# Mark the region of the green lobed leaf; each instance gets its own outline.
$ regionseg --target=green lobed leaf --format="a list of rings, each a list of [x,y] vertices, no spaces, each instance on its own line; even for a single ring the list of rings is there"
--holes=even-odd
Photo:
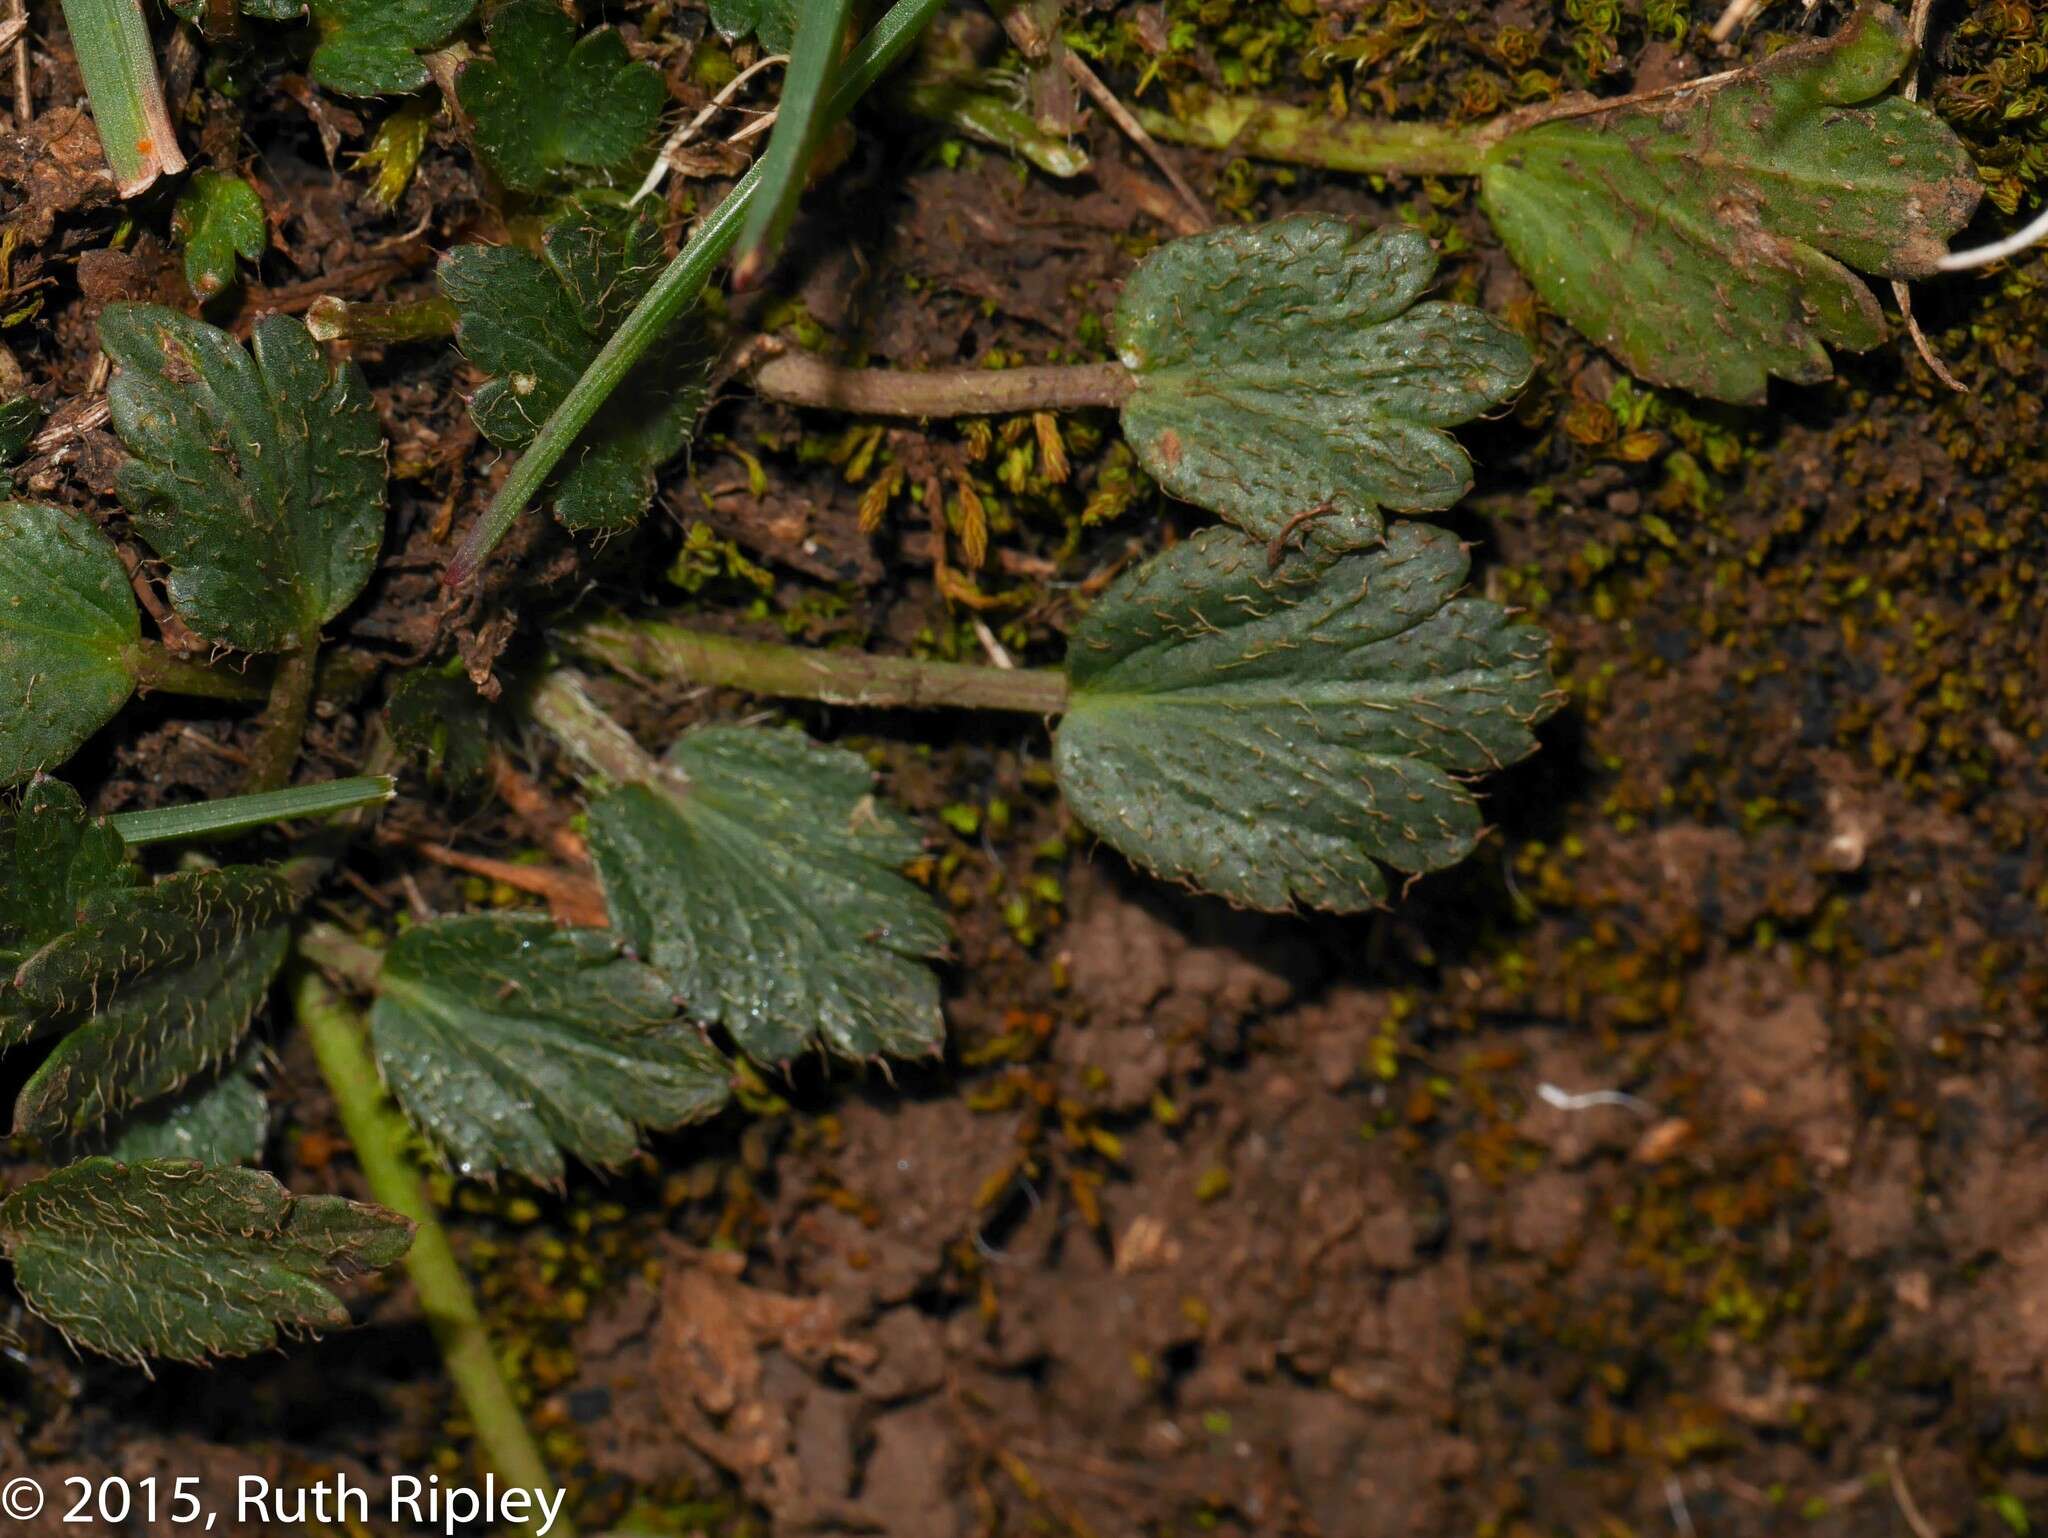
[[[309,0],[240,0],[241,14],[276,23],[312,19],[320,40],[310,61],[310,74],[321,86],[347,96],[404,95],[423,89],[432,77],[419,55],[447,43],[475,10],[476,0]],[[188,22],[201,22],[204,0],[168,0],[171,11]]]
[[[80,924],[89,903],[103,894],[132,890],[141,877],[119,835],[104,818],[92,817],[71,786],[39,776],[28,785],[0,828],[0,962],[10,974],[28,955]]]
[[[140,634],[139,618],[127,575],[111,541],[87,519],[54,506],[0,501],[0,785],[11,785],[64,761],[119,711],[134,689]]]
[[[238,258],[253,263],[259,261],[265,248],[267,229],[264,207],[254,187],[238,176],[209,170],[196,171],[179,198],[173,213],[173,232],[184,245],[184,274],[194,295],[205,302],[235,283]]]
[[[1298,558],[1273,571],[1265,548],[1230,529],[1206,529],[1116,582],[1073,632],[1068,655],[1072,700],[1055,736],[1055,769],[1069,805],[1089,827],[1140,865],[1252,908],[1279,911],[1299,905],[1351,912],[1384,902],[1389,888],[1381,864],[1406,872],[1432,871],[1463,859],[1482,832],[1479,811],[1463,777],[1498,768],[1534,751],[1532,727],[1557,707],[1546,634],[1484,599],[1453,597],[1469,569],[1463,545],[1444,529],[1406,522],[1390,529],[1385,546],[1320,563]]]
[[[311,642],[320,627],[355,599],[374,567],[386,519],[384,442],[366,381],[351,362],[330,371],[301,322],[275,315],[256,323],[250,351],[216,328],[156,305],[110,305],[99,320],[100,343],[119,368],[108,392],[113,425],[134,459],[120,467],[116,484],[136,526],[170,566],[169,595],[173,606],[199,635],[253,652],[286,651]]]
[[[78,924],[26,957],[0,997],[0,1049],[61,1031],[65,1035],[20,1091],[15,1108],[15,1131],[44,1138],[79,1136],[138,1105],[171,1093],[228,1058],[241,1045],[289,946],[289,920],[302,901],[300,891],[278,870],[246,866],[182,872],[143,889],[94,891],[82,902]]]
[[[373,1205],[327,1196],[295,1197],[270,1175],[254,1170],[209,1168],[181,1159],[125,1164],[99,1156],[81,1161],[23,1187],[0,1205],[0,1246],[13,1262],[16,1284],[28,1306],[78,1345],[139,1366],[152,1356],[196,1364],[218,1356],[243,1355],[275,1347],[280,1335],[346,1326],[350,1315],[332,1290],[352,1274],[396,1264],[411,1245],[412,1226],[406,1219]]]
[[[1810,384],[1833,374],[1827,347],[1867,350],[1887,335],[1883,314],[1867,285],[1851,269],[1893,278],[1928,277],[1979,201],[1981,184],[1957,136],[1925,105],[1886,95],[1913,54],[1905,24],[1894,10],[1875,4],[1862,7],[1834,37],[1794,45],[1723,83],[1616,110],[1568,116],[1511,134],[1487,151],[1481,175],[1483,204],[1513,257],[1548,303],[1642,378],[1725,401],[1760,402],[1771,376]]]
[[[1363,229],[1339,216],[1312,214],[1214,231],[1169,243],[1141,262],[1127,282],[1114,316],[1118,350],[1136,385],[1121,414],[1125,437],[1145,469],[1169,491],[1271,541],[1311,509],[1326,508],[1308,527],[1323,548],[1335,550],[1374,544],[1383,532],[1382,508],[1411,513],[1448,508],[1471,487],[1470,459],[1444,428],[1471,420],[1515,394],[1531,375],[1530,351],[1514,333],[1472,306],[1420,300],[1437,267],[1428,239],[1408,229]]]
[[[312,0],[311,12],[321,40],[309,67],[316,83],[344,95],[371,96],[407,94],[423,89],[432,77],[419,55],[445,44],[474,12],[476,0]]]
[[[720,35],[728,41],[739,41],[753,35],[769,54],[788,54],[793,43],[799,14],[798,0],[710,0],[709,11],[711,21]]]
[[[626,171],[650,145],[668,96],[658,69],[632,59],[616,29],[600,28],[578,38],[574,24],[552,0],[507,0],[490,15],[487,32],[492,57],[469,62],[457,80],[457,95],[472,121],[472,144],[489,169],[514,191],[538,193],[565,179],[605,177]]]
[[[491,378],[472,399],[471,412],[484,435],[500,447],[523,448],[562,400],[663,266],[658,228],[645,210],[577,209],[547,227],[539,256],[513,247],[461,246],[443,256],[437,273],[442,292],[458,309],[457,341],[468,360]],[[684,320],[634,369],[571,449],[554,479],[553,510],[564,526],[577,531],[619,531],[638,523],[653,499],[659,468],[687,446],[708,392],[712,355],[694,321]]]
[[[176,1096],[134,1112],[109,1128],[105,1146],[97,1151],[126,1163],[163,1158],[195,1159],[211,1168],[259,1162],[269,1128],[269,1109],[262,1090],[252,1076],[248,1051],[241,1064],[208,1082],[195,1083]]]
[[[782,1062],[813,1040],[846,1057],[935,1052],[943,1040],[937,981],[928,963],[950,944],[947,921],[929,895],[900,872],[923,852],[915,827],[875,797],[872,771],[859,755],[817,744],[795,731],[709,726],[683,736],[662,760],[668,773],[659,783],[624,785],[590,801],[588,840],[616,933],[666,976],[695,1018],[724,1026],[751,1057]]]
[[[559,930],[543,917],[474,915],[439,920],[405,931],[386,952],[371,1020],[372,1041],[381,1070],[401,1105],[465,1176],[509,1171],[546,1183],[564,1176],[564,1151],[598,1167],[615,1167],[633,1155],[642,1128],[670,1128],[711,1114],[729,1097],[729,1067],[693,1026],[677,1017],[672,991],[651,968],[622,956],[617,941],[598,930]]]

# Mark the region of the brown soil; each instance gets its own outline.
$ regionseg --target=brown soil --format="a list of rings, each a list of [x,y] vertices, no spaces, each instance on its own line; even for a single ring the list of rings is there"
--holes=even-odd
[[[1487,786],[1495,832],[1474,859],[1359,921],[1257,919],[1147,882],[1064,820],[1036,725],[793,710],[814,733],[875,750],[892,794],[932,831],[936,888],[958,918],[946,1061],[865,1075],[809,1062],[709,1128],[658,1141],[631,1171],[557,1192],[452,1190],[466,1258],[589,1530],[898,1534],[1738,1535],[2015,1534],[2048,1520],[2048,720],[2038,264],[2023,277],[1930,290],[1921,309],[1972,395],[1949,396],[1902,347],[1847,361],[1841,380],[1742,414],[1668,398],[1639,426],[1616,421],[1614,366],[1546,319],[1538,384],[1510,417],[1472,433],[1483,483],[1451,523],[1476,542],[1479,583],[1553,629],[1573,696],[1537,759]],[[305,774],[349,772],[400,668],[459,655],[481,685],[586,586],[758,630],[977,654],[976,612],[1024,662],[1054,661],[1077,606],[1120,564],[1199,520],[1128,477],[1106,414],[1064,420],[1074,478],[1000,490],[993,467],[1030,426],[891,428],[880,442],[909,487],[977,480],[993,509],[985,568],[902,493],[864,536],[853,424],[758,403],[733,386],[642,532],[596,551],[526,526],[470,601],[444,604],[435,577],[503,470],[464,418],[465,369],[445,346],[361,349],[394,447],[394,520],[381,575],[337,629]],[[1051,359],[1108,310],[1133,259],[1165,233],[1117,183],[1143,173],[1104,123],[1088,135],[1105,175],[1064,183],[872,114],[845,164],[818,188],[773,290],[734,322],[806,323],[902,366]],[[404,1286],[366,1283],[356,1332],[203,1374],[80,1361],[24,1312],[0,1312],[0,1475],[199,1474],[224,1505],[239,1473],[463,1476],[471,1449]],[[506,227],[445,120],[398,209],[376,209],[347,161],[367,122],[272,70],[237,101],[198,86],[192,138],[251,174],[273,211],[274,245],[234,314],[427,293],[436,252]],[[0,338],[57,425],[91,422],[94,315],[116,297],[188,302],[154,202],[123,248],[54,4],[36,4],[35,119],[0,135],[10,300],[41,304]],[[505,859],[549,842],[574,800],[542,746],[514,747],[545,788],[538,811],[415,776],[329,905],[347,918],[523,899],[414,856],[420,840]],[[1319,177],[1184,155],[1196,184],[1237,212],[1408,213],[1465,241],[1444,288],[1526,317],[1534,307],[1462,192]],[[107,811],[229,790],[254,732],[246,712],[144,703],[88,748],[73,774]],[[309,1056],[277,1030],[275,1167],[296,1189],[361,1189]],[[112,435],[86,424],[24,467],[22,492],[92,509],[119,535]],[[740,697],[611,687],[605,697],[645,740],[759,707]],[[690,595],[657,578],[694,524],[742,555]],[[942,554],[992,605],[950,603],[933,578]],[[708,203],[735,167],[712,156],[677,192]],[[1153,36],[1158,7],[1097,5]],[[969,836],[936,815],[961,804],[985,814]],[[704,93],[666,59],[683,106]]]

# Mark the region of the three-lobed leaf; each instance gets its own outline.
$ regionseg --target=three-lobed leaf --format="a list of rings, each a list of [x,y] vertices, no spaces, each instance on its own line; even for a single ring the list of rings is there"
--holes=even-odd
[[[1298,557],[1274,571],[1265,548],[1231,529],[1205,529],[1114,584],[1069,638],[1070,706],[1056,733],[1055,767],[1066,800],[1085,824],[1140,865],[1252,908],[1277,911],[1300,905],[1351,912],[1383,902],[1389,890],[1382,864],[1407,873],[1440,869],[1465,857],[1483,829],[1465,777],[1519,760],[1535,748],[1532,728],[1560,703],[1548,668],[1549,637],[1486,600],[1454,597],[1469,567],[1461,542],[1436,526],[1405,523],[1390,528],[1385,546],[1318,562]]]
[[[1530,350],[1516,334],[1472,306],[1420,300],[1437,268],[1428,239],[1407,229],[1364,229],[1334,215],[1299,215],[1252,227],[1223,229],[1165,244],[1134,269],[1115,312],[1116,345],[1136,387],[1121,409],[1124,435],[1146,470],[1172,494],[1214,511],[1264,540],[1278,537],[1306,513],[1315,543],[1333,550],[1373,544],[1383,531],[1382,509],[1413,513],[1448,508],[1471,487],[1471,461],[1445,428],[1474,419],[1514,394],[1531,375]]]
[[[559,929],[542,917],[477,915],[442,919],[406,931],[385,954],[370,1026],[380,1071],[406,1111],[463,1174],[484,1176],[505,1170],[548,1183],[564,1177],[564,1151],[598,1168],[620,1165],[636,1151],[641,1128],[668,1128],[712,1114],[729,1095],[729,1067],[691,1024],[678,1018],[672,990],[651,968],[621,955],[618,942],[600,931]]]
[[[173,213],[173,231],[184,246],[183,266],[187,282],[195,296],[205,302],[231,286],[237,277],[237,259],[253,263],[261,259],[268,231],[263,204],[255,189],[239,176],[210,170],[196,171],[179,198]]]
[[[140,633],[139,618],[127,574],[111,541],[84,516],[44,504],[0,502],[0,785],[12,785],[66,760],[120,709],[134,689]]]
[[[606,176],[625,171],[648,148],[667,98],[660,73],[650,65],[633,60],[617,30],[602,27],[578,38],[574,24],[552,0],[507,0],[490,15],[488,37],[492,56],[466,64],[456,84],[460,103],[472,121],[472,143],[489,169],[514,191],[536,193],[578,176]]]
[[[943,1041],[937,981],[928,962],[949,947],[947,920],[927,893],[900,874],[922,851],[915,829],[874,795],[872,770],[857,754],[817,744],[791,730],[703,727],[680,738],[663,760],[664,775],[652,783],[624,785],[593,798],[588,811],[590,851],[617,933],[666,976],[695,1018],[724,1026],[744,1051],[761,1061],[783,1061],[814,1040],[849,1058],[931,1052]]]
[[[442,291],[458,310],[457,340],[466,358],[491,379],[471,399],[472,414],[484,436],[504,448],[523,448],[562,400],[661,269],[660,233],[649,214],[599,208],[576,209],[546,228],[539,256],[514,247],[461,246],[443,256],[437,273]],[[556,517],[571,530],[613,532],[636,525],[652,501],[660,467],[687,446],[706,397],[712,358],[695,324],[685,319],[635,368],[566,455],[552,483]]]
[[[82,1135],[138,1105],[173,1092],[226,1060],[241,1045],[289,946],[289,922],[303,896],[286,874],[271,868],[232,866],[176,874],[142,889],[111,886],[86,895],[74,926],[25,957],[0,995],[0,1049],[54,1033],[63,1037],[21,1089],[15,1108],[15,1131],[46,1138]]]
[[[395,1264],[411,1245],[412,1224],[380,1207],[327,1196],[295,1197],[271,1176],[254,1170],[207,1168],[186,1159],[125,1163],[97,1156],[73,1164],[17,1190],[0,1207],[0,1247],[12,1261],[16,1285],[29,1306],[78,1345],[138,1365],[157,1357],[193,1364],[274,1348],[281,1332],[294,1334],[347,1325],[350,1315],[332,1290],[353,1274]]]
[[[313,642],[320,628],[358,595],[374,567],[386,520],[384,442],[367,383],[352,362],[330,370],[299,320],[277,315],[258,322],[247,350],[221,330],[159,306],[120,304],[108,307],[99,321],[101,345],[119,368],[108,392],[113,425],[133,459],[120,468],[116,485],[135,525],[170,567],[168,590],[172,606],[199,635],[253,652],[289,651]]]
[[[1505,136],[1486,153],[1481,173],[1483,205],[1517,263],[1556,311],[1644,379],[1724,401],[1760,402],[1772,376],[1809,384],[1832,376],[1828,347],[1867,350],[1886,336],[1885,318],[1859,271],[1895,278],[1928,277],[1978,203],[1982,185],[1960,140],[1927,106],[1886,94],[1913,54],[1905,23],[1888,7],[1871,3],[1828,39],[1795,44],[1750,70],[1634,105],[1562,116]]]

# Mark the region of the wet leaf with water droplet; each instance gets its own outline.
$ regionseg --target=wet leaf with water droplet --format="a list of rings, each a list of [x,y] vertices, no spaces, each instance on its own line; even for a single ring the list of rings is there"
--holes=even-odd
[[[716,1112],[729,1095],[729,1067],[693,1025],[678,1017],[671,989],[652,969],[622,955],[617,940],[597,930],[561,930],[539,916],[474,915],[442,919],[406,930],[385,955],[370,1024],[380,1068],[402,1106],[462,1173],[483,1176],[504,1170],[548,1183],[564,1177],[564,1152],[600,1168],[620,1165],[636,1151],[642,1128],[671,1128]]]
[[[658,782],[623,786],[593,798],[589,808],[589,845],[617,931],[667,977],[695,1017],[725,1027],[751,1057],[777,1063],[815,1041],[850,1058],[935,1051],[943,1037],[936,978],[927,962],[949,946],[949,926],[929,895],[900,873],[923,849],[914,827],[875,797],[872,771],[859,755],[814,743],[794,730],[703,726],[678,740],[662,761],[668,773]]]
[[[1070,806],[1095,832],[1142,866],[1252,908],[1357,910],[1386,900],[1385,865],[1407,873],[1440,869],[1466,857],[1481,832],[1480,812],[1464,778],[1517,761],[1535,749],[1532,728],[1558,706],[1546,634],[1484,599],[1454,597],[1469,567],[1458,538],[1432,525],[1396,524],[1384,547],[1318,562],[1299,557],[1274,571],[1265,547],[1230,529],[1206,529],[1117,581],[1070,637],[1071,704],[1057,731],[1054,766]]]

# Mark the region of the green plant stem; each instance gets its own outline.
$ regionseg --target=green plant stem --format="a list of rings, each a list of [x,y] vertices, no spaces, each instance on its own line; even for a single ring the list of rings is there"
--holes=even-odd
[[[361,1015],[342,1001],[314,970],[307,968],[296,979],[294,994],[297,1018],[304,1027],[374,1199],[414,1222],[417,1234],[404,1262],[489,1467],[507,1484],[540,1492],[559,1489],[526,1425],[507,1382],[468,1283],[407,1151],[411,1129],[386,1096],[367,1045]],[[366,967],[374,977],[377,954],[325,926],[315,925],[299,941],[301,951],[353,978]],[[549,1538],[574,1538],[565,1514],[555,1522]],[[533,1532],[538,1524],[529,1521],[521,1530]]]
[[[190,697],[248,701],[262,700],[269,694],[270,682],[265,670],[247,673],[177,656],[158,642],[144,640],[130,656],[130,664],[137,688],[147,691],[154,690]]]
[[[1131,373],[1119,362],[990,370],[973,368],[914,371],[844,368],[807,353],[790,351],[768,359],[752,373],[752,383],[763,397],[791,404],[834,409],[858,414],[921,418],[1004,414],[1094,406],[1119,407],[1135,388]]]
[[[738,688],[769,696],[815,700],[838,705],[891,708],[965,708],[1050,716],[1064,711],[1070,688],[1060,669],[1008,669],[759,642],[694,631],[670,623],[609,617],[583,622],[555,639],[578,654],[627,672],[640,672],[701,685]]]
[[[395,792],[395,780],[387,775],[366,775],[252,795],[233,796],[201,803],[116,814],[107,820],[131,847],[192,837],[216,837],[297,818],[324,815],[388,801]]]
[[[186,168],[164,97],[152,42],[140,0],[63,0],[62,9],[102,146],[122,198],[136,196],[160,177]]]
[[[1437,124],[1379,122],[1356,119],[1332,120],[1322,114],[1286,104],[1192,88],[1176,95],[1174,112],[1141,109],[1138,120],[1157,139],[1260,158],[1356,173],[1456,176],[1479,175],[1486,150],[1498,135],[1491,123],[1460,128]]]
[[[759,161],[708,217],[625,320],[537,433],[482,516],[461,543],[445,568],[443,582],[450,587],[465,587],[611,393],[679,315],[697,301],[716,266],[739,237],[748,208],[762,185],[763,168]],[[898,59],[945,0],[897,0],[840,69],[837,84],[818,119],[820,133],[838,121]]]
[[[896,94],[896,100],[911,114],[954,127],[968,136],[1012,152],[1051,175],[1066,179],[1086,173],[1091,163],[1086,153],[1061,134],[1047,132],[1030,113],[1021,109],[997,92],[980,90],[960,81],[937,80],[914,83]]]
[[[457,308],[446,299],[435,296],[412,301],[381,303],[349,303],[331,295],[316,299],[305,314],[306,328],[315,339],[324,342],[344,340],[377,343],[396,343],[443,340],[454,335],[457,321]]]
[[[317,634],[303,638],[298,648],[278,658],[264,714],[262,733],[251,754],[245,789],[251,793],[277,790],[287,782],[300,752],[316,676],[318,648]]]
[[[587,773],[601,783],[616,785],[648,783],[664,778],[664,768],[590,697],[581,676],[569,669],[556,669],[544,676],[527,698],[527,711],[577,759]],[[678,787],[686,783],[677,775],[668,776]]]

